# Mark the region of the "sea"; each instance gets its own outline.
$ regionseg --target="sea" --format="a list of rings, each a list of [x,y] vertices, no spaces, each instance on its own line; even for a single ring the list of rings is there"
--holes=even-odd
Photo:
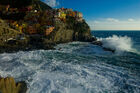
[[[92,31],[92,35],[96,37],[99,40],[103,42],[103,47],[110,48],[116,50],[115,53],[109,51],[105,51],[102,47],[86,42],[72,42],[55,46],[56,50],[44,50],[24,51],[20,51],[16,53],[4,53],[0,54],[0,75],[3,77],[11,76],[15,78],[16,81],[26,81],[28,88],[27,93],[140,93],[140,31]]]

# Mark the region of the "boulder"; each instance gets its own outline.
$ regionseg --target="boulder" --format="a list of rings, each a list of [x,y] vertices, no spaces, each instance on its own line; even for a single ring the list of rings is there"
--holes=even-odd
[[[92,41],[91,43],[95,45],[102,46],[103,45],[101,41]]]
[[[100,41],[95,41],[97,40],[93,41],[92,40],[91,44],[97,45],[102,47],[105,51],[111,51],[113,54],[115,51],[115,50],[110,48],[104,47],[102,42]]]
[[[5,78],[0,78],[0,93],[26,93],[27,89],[27,86],[25,82],[18,82],[16,83],[14,79],[15,78],[9,77]]]

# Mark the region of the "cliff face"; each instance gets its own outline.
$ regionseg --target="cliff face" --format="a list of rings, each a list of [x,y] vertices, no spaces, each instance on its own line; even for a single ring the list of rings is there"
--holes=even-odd
[[[52,33],[45,37],[35,36],[31,36],[30,41],[31,46],[32,46],[32,44],[35,49],[37,48],[42,49],[49,49],[53,47],[53,46],[57,44],[71,42],[76,41],[89,42],[93,40],[94,39],[91,35],[89,26],[84,21],[79,23],[80,22],[75,21],[75,23],[70,23],[56,22],[55,25],[55,29]]]
[[[52,49],[54,45],[62,43],[65,43],[75,41],[90,42],[96,39],[92,37],[90,30],[90,28],[87,23],[83,20],[82,15],[82,14],[76,11],[74,11],[70,9],[63,9],[65,8],[57,9],[53,9],[39,0],[33,0],[32,5],[31,3],[32,8],[28,10],[25,6],[25,8],[22,8],[26,10],[22,10],[17,8],[9,8],[7,11],[6,7],[4,11],[5,12],[1,11],[2,15],[0,21],[0,52],[10,52],[22,50],[42,49]],[[17,18],[19,15],[24,13],[25,15],[24,14],[22,18]],[[5,15],[9,18],[3,18],[3,15]],[[10,15],[14,15],[16,17],[12,18],[14,17]],[[54,30],[49,30],[52,29]]]
[[[74,28],[74,41],[82,41],[89,42],[93,39],[91,33],[90,27],[88,25],[84,20],[81,24],[81,22],[74,25],[73,24]]]
[[[81,22],[79,22],[73,19],[72,18],[70,22],[68,19],[68,21],[64,23],[62,22],[55,22],[55,26],[56,28],[45,40],[46,44],[47,42],[50,43],[48,42],[59,43],[63,43],[75,41],[79,41],[88,42],[92,41],[92,39],[93,39],[90,31],[90,27],[88,25],[85,21]]]
[[[49,35],[44,37],[45,36],[35,35],[31,35],[31,36],[20,33],[20,32],[13,29],[5,25],[0,26],[0,52],[11,52],[20,50],[35,49],[52,49],[55,44],[65,43],[75,41],[82,41],[87,42],[92,41],[92,37],[91,35],[89,26],[87,25],[85,21],[81,22],[76,22],[76,21],[73,23],[66,22],[66,23],[61,22],[55,23],[55,27],[56,27],[54,31],[50,34]]]
[[[18,31],[9,27],[3,20],[0,20],[0,52],[6,52],[17,51],[21,49],[26,49],[27,46],[29,41],[28,37],[22,33],[21,33]]]

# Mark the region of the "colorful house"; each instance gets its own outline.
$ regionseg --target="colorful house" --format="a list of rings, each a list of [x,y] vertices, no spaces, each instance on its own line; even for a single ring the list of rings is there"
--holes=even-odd
[[[68,16],[72,17],[76,17],[76,12],[72,11],[69,11],[67,15]]]
[[[66,19],[66,15],[65,12],[60,12],[60,18],[62,19]]]
[[[19,30],[22,34],[23,28],[22,26],[19,26]]]
[[[45,34],[47,36],[56,28],[52,26],[48,26],[46,29]]]
[[[80,12],[76,12],[76,20],[80,22],[84,21],[83,20],[83,14]]]
[[[83,14],[81,12],[77,12],[77,17],[82,18],[83,18]]]

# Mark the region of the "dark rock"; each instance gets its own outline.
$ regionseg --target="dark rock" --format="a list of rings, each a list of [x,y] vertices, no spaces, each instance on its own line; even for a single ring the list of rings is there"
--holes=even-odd
[[[19,93],[26,93],[28,89],[27,86],[26,82],[25,81],[21,81],[21,82],[16,83],[16,85],[20,84],[20,86]]]
[[[80,41],[87,42],[91,42],[92,41],[92,37],[90,28],[86,22],[84,21],[82,22],[77,22],[79,23],[75,22],[73,25],[74,29],[73,28],[74,32],[74,41]]]
[[[102,46],[103,45],[101,41],[92,41],[94,42],[90,42],[95,45]]]
[[[7,44],[11,45],[15,45],[16,44],[16,40],[9,40],[8,39]]]
[[[116,51],[110,48],[103,47],[103,44],[101,41],[94,41],[92,42],[90,43],[96,45],[97,45],[102,47],[105,51],[111,51],[113,53]]]
[[[107,51],[112,51],[110,52],[115,53],[115,50],[108,48],[103,47],[104,50]]]

